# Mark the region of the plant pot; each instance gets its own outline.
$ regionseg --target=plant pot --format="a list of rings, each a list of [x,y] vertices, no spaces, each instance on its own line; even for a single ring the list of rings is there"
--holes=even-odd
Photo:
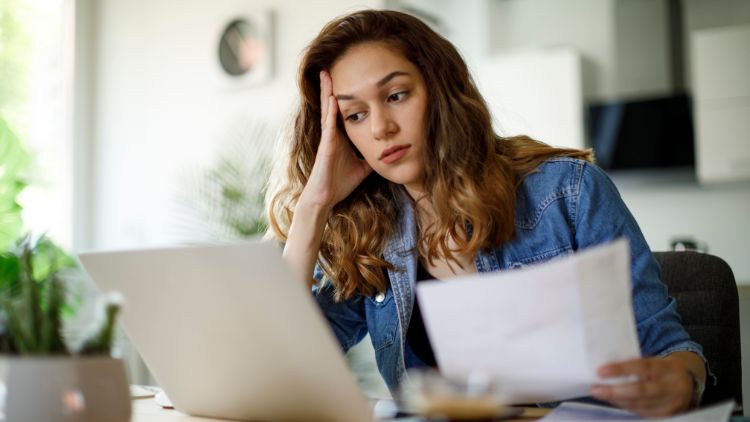
[[[131,412],[131,400],[124,366],[122,360],[108,357],[25,357],[5,356],[0,358],[0,375],[7,389],[5,405],[5,420],[15,422],[84,422],[94,421],[125,422],[130,420]]]

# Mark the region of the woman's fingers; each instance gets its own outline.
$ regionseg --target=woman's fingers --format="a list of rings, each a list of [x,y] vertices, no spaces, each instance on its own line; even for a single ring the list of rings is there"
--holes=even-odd
[[[650,377],[654,377],[669,371],[669,368],[666,368],[662,359],[658,358],[649,358],[645,359],[637,359],[610,364],[600,367],[598,371],[598,375],[603,378],[623,376],[634,375],[642,379],[646,379]]]
[[[664,394],[664,387],[657,382],[639,381],[635,382],[616,385],[603,385],[592,387],[592,395],[597,398],[603,400],[622,400],[627,401],[631,400],[648,399],[652,397],[658,397]]]
[[[332,159],[336,154],[336,144],[335,139],[337,135],[336,130],[336,121],[337,105],[335,99],[330,95],[325,102],[327,110],[329,111],[322,124],[321,142],[318,150],[323,152],[327,158]]]
[[[331,81],[330,77],[326,71],[320,71],[321,83],[321,147],[332,157],[335,153],[335,147],[332,145],[337,133],[336,121],[338,112],[338,108],[336,100],[332,94]]]
[[[329,96],[327,101],[328,107],[328,113],[326,117],[326,129],[330,137],[332,138],[336,132],[336,123],[338,111],[337,102],[333,96]]]
[[[330,77],[326,71],[322,70],[319,74],[320,80],[320,93],[321,115],[321,126],[325,127],[325,122],[327,118],[328,114],[329,106],[329,98],[332,94],[331,84]]]
[[[678,391],[673,391],[670,385],[664,381],[642,381],[612,386],[595,386],[591,392],[593,397],[610,403],[616,406],[636,413],[642,416],[649,417],[670,415],[684,409],[686,405],[684,394]]]
[[[666,359],[658,358],[646,358],[617,363],[603,366],[598,371],[599,376],[604,377],[638,376],[638,381],[614,385],[597,385],[592,388],[591,393],[593,397],[609,402],[619,407],[633,411],[643,416],[665,416],[687,408],[692,394],[692,380],[686,369],[677,363]]]

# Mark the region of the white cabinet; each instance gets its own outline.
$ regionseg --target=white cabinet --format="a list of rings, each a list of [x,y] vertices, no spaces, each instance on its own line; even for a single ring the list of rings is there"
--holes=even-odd
[[[693,31],[691,39],[692,77],[696,139],[696,157],[698,178],[701,183],[711,183],[744,180],[750,180],[750,24]]]
[[[504,136],[524,134],[552,145],[571,148],[585,148],[584,111],[582,67],[580,55],[573,48],[558,48],[534,49],[521,52],[498,54],[480,62],[475,75],[478,86],[488,105],[493,116],[493,122],[497,131]]]

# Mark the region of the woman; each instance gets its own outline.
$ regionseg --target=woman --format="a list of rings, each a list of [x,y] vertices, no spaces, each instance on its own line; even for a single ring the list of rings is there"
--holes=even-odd
[[[689,340],[659,278],[659,270],[638,227],[610,181],[590,160],[589,151],[553,148],[525,137],[502,138],[492,131],[490,114],[458,52],[451,44],[413,16],[391,11],[360,11],[330,22],[308,47],[300,68],[301,107],[297,113],[286,177],[270,201],[269,216],[274,233],[285,244],[283,256],[301,278],[310,280],[322,309],[345,351],[370,332],[380,371],[391,391],[401,382],[406,368],[435,364],[414,295],[414,282],[424,279],[448,279],[456,275],[505,269],[545,260],[622,236],[628,237],[631,245],[634,307],[644,359],[609,364],[599,369],[600,377],[637,375],[639,381],[615,386],[595,385],[591,396],[646,416],[669,415],[695,406],[707,373],[700,346]]]

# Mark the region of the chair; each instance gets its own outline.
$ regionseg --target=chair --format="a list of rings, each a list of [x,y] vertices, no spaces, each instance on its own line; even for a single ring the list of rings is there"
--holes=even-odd
[[[707,254],[689,251],[682,252],[655,252],[654,256],[661,266],[663,282],[668,286],[669,294],[676,299],[678,311],[682,318],[683,324],[690,336],[704,348],[704,352],[712,371],[717,376],[717,385],[707,383],[703,398],[702,404],[707,405],[732,398],[740,407],[742,403],[741,356],[738,292],[734,276],[728,264],[720,258]]]

